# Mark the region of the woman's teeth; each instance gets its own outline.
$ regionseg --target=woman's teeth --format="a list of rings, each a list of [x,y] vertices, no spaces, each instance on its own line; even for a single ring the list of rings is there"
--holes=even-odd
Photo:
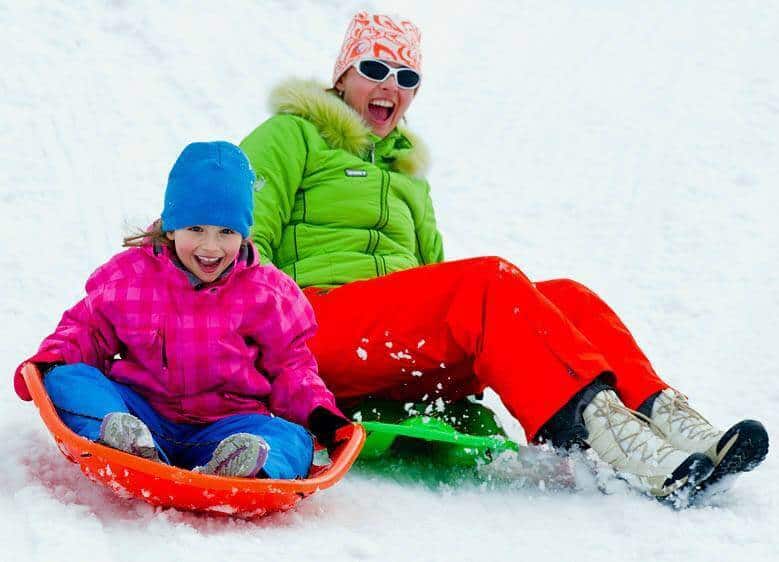
[[[395,105],[391,100],[377,99],[369,102],[368,107],[369,114],[374,120],[381,121],[385,121],[389,119],[394,110]]]

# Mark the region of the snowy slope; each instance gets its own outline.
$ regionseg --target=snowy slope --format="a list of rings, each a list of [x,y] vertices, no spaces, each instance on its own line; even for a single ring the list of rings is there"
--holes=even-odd
[[[779,7],[774,1],[579,2],[575,0],[471,3],[388,2],[384,3],[254,2],[148,2],[0,2],[0,212],[4,245],[0,255],[0,368],[9,381],[0,395],[0,542],[5,560],[162,560],[390,560],[394,559],[457,560],[771,560],[779,556],[779,465],[774,454],[718,504],[677,513],[631,493],[600,494],[590,485],[575,493],[556,493],[516,485],[423,486],[401,484],[353,472],[340,485],[302,503],[297,511],[250,523],[158,510],[116,497],[89,482],[57,452],[30,404],[15,399],[10,374],[80,295],[87,275],[118,249],[121,236],[132,227],[147,224],[160,210],[166,173],[179,151],[189,140],[240,139],[267,116],[265,99],[274,82],[291,75],[327,80],[349,16],[362,6],[410,16],[424,30],[425,83],[409,114],[409,126],[429,142],[434,164],[430,177],[449,258],[498,253],[536,279],[571,277],[591,286],[618,310],[664,377],[681,390],[713,421],[723,425],[747,416],[761,419],[778,442],[779,226]],[[504,420],[516,436],[521,430],[504,413]]]

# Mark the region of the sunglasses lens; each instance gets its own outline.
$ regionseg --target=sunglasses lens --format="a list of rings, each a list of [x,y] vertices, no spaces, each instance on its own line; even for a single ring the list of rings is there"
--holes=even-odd
[[[367,78],[378,81],[383,81],[387,76],[389,72],[389,67],[380,61],[364,60],[359,63],[359,70]]]
[[[419,84],[420,80],[420,75],[415,71],[411,69],[401,69],[396,75],[398,86],[409,89],[415,87]]]
[[[360,74],[367,78],[378,82],[382,82],[387,78],[391,71],[391,67],[381,61],[375,60],[364,60],[359,62],[358,69]],[[405,89],[412,89],[418,86],[420,81],[420,74],[414,70],[406,68],[400,68],[395,75],[398,86]]]

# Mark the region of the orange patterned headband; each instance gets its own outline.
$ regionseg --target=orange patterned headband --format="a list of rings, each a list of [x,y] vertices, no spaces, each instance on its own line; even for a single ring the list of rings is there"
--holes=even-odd
[[[421,73],[421,53],[420,49],[421,35],[419,30],[410,20],[378,14],[370,14],[366,12],[359,12],[352,19],[347,30],[333,73],[333,85],[355,61],[365,58],[374,58],[396,63],[413,69]]]

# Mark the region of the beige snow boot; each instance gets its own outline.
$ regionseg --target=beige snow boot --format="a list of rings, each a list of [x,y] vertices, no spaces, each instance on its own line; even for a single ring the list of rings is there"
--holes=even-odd
[[[753,470],[766,458],[769,441],[767,433],[762,424],[754,420],[742,420],[726,431],[719,430],[707,421],[703,416],[690,406],[685,396],[671,388],[667,388],[655,396],[651,409],[651,420],[665,438],[676,447],[689,452],[706,454],[715,464],[715,471],[706,481],[706,487],[719,481],[725,476]]]
[[[678,448],[663,438],[631,410],[624,405],[613,390],[599,391],[583,411],[583,418],[588,435],[584,440],[601,459],[613,467],[621,477],[634,487],[663,500],[668,500],[676,504],[686,505],[687,499],[700,483],[712,474],[715,466],[709,457],[699,452],[693,453]]]

